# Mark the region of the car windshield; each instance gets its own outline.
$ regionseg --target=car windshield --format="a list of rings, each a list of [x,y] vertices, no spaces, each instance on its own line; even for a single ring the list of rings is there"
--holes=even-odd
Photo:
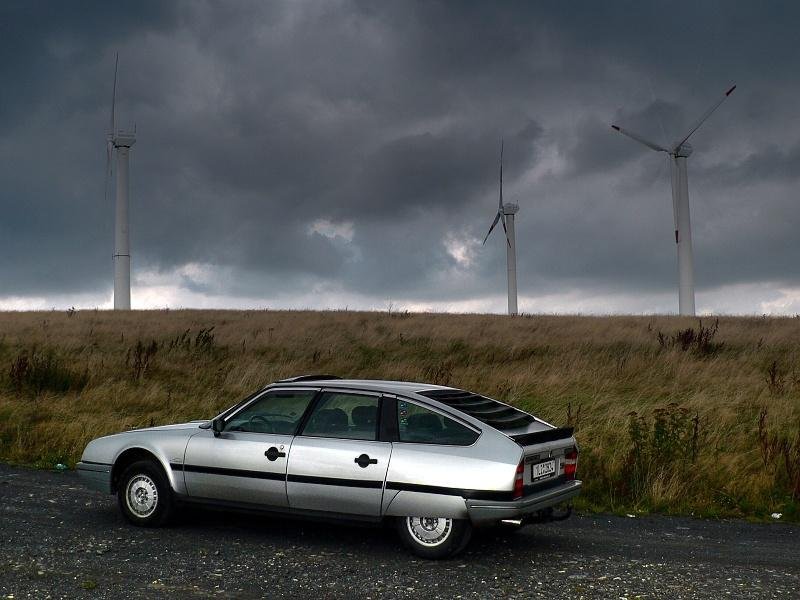
[[[288,434],[293,434],[299,421],[316,392],[312,390],[306,391],[275,391],[266,394],[235,415],[226,423],[225,430],[255,433]]]

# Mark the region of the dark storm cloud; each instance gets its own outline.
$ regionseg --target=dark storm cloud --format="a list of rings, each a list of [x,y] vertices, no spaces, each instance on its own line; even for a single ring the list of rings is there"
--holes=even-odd
[[[734,80],[740,88],[692,139],[696,151],[689,169],[699,286],[770,280],[800,284],[795,237],[800,224],[793,191],[800,162],[800,131],[795,114],[798,8],[790,3],[744,6],[710,2],[677,7],[672,3],[341,3],[5,3],[0,10],[0,72],[6,87],[0,109],[0,296],[76,292],[104,292],[110,287],[113,211],[111,198],[103,201],[103,169],[114,52],[120,51],[119,125],[138,125],[131,174],[133,267],[166,271],[190,263],[210,263],[247,278],[216,294],[254,294],[283,280],[297,286],[329,281],[357,295],[448,300],[475,299],[505,287],[502,235],[478,246],[496,209],[499,140],[506,140],[506,198],[522,205],[518,220],[520,291],[531,294],[568,288],[666,291],[674,287],[675,253],[667,160],[609,129],[613,121],[664,144],[674,141]],[[318,219],[352,230],[352,241],[311,229]],[[175,282],[193,290],[214,292],[214,282],[201,285],[188,279]],[[469,261],[460,264],[447,244],[466,245]]]
[[[348,218],[376,218],[406,215],[410,212],[419,211],[434,214],[444,210],[458,210],[479,193],[491,194],[498,185],[500,139],[484,131],[478,138],[463,130],[437,135],[428,132],[401,137],[385,143],[354,168],[354,178],[337,200],[336,215]],[[536,160],[534,144],[543,131],[537,123],[530,121],[504,141],[515,150],[504,162],[507,173],[518,173]]]
[[[45,103],[54,116],[71,116],[71,112],[100,103],[101,99],[94,91],[78,98],[61,93],[69,78],[69,72],[75,65],[96,61],[96,53],[106,46],[145,31],[168,29],[174,25],[176,16],[172,6],[168,3],[145,1],[133,3],[116,3],[97,1],[89,1],[78,3],[54,2],[45,4],[11,0],[0,7],[0,78],[6,88],[0,108],[0,119],[5,129],[16,120],[25,118],[37,106]],[[109,99],[106,94],[102,99],[103,105]]]
[[[800,177],[800,143],[787,147],[766,146],[758,149],[741,160],[731,164],[717,165],[707,170],[708,179],[721,186],[741,185],[755,181],[770,181],[779,185],[794,182]]]

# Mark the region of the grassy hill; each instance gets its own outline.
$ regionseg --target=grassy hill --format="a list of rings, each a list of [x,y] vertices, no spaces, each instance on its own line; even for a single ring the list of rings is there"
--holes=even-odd
[[[578,472],[587,484],[579,505],[585,509],[671,512],[762,517],[776,511],[796,521],[800,514],[800,318],[729,318],[696,320],[674,317],[590,317],[453,315],[390,313],[253,311],[156,311],[121,313],[82,311],[0,313],[0,460],[47,467],[77,461],[86,442],[99,435],[135,427],[209,417],[260,386],[280,378],[305,373],[331,373],[347,377],[416,380],[462,387],[509,402],[558,425],[574,425],[582,451]]]

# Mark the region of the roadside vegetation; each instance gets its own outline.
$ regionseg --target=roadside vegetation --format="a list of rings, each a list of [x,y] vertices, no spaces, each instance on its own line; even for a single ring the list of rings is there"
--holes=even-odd
[[[67,311],[53,312],[0,313],[0,460],[51,468],[60,463],[74,465],[88,439],[131,428],[209,417],[255,389],[277,379],[304,373],[333,373],[344,377],[402,379],[454,385],[497,398],[533,412],[553,424],[574,426],[582,450],[578,471],[586,486],[578,508],[628,513],[651,512],[766,518],[777,512],[785,519],[800,521],[800,318],[571,317],[410,314],[401,312],[175,311],[130,312]]]

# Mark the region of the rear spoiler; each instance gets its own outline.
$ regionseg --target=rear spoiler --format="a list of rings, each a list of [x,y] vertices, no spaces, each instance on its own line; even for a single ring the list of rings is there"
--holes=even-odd
[[[521,446],[529,446],[573,437],[574,427],[563,427],[561,428],[555,428],[542,431],[524,434],[509,436]]]

